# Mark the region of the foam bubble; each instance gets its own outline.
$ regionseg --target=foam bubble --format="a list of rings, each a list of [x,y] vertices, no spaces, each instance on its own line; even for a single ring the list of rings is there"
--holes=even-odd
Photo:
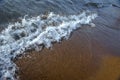
[[[17,68],[16,64],[11,60],[15,59],[18,56],[25,53],[25,51],[32,49],[35,49],[36,51],[40,51],[44,45],[46,48],[50,48],[51,47],[53,42],[59,42],[63,39],[68,39],[72,31],[79,28],[83,24],[89,24],[93,23],[91,21],[97,17],[96,13],[92,13],[88,11],[85,11],[80,14],[76,15],[62,16],[55,14],[51,12],[50,14],[46,15],[40,15],[36,17],[28,18],[24,17],[21,21],[9,24],[7,28],[1,32],[0,37],[0,78],[1,80],[9,78],[11,80],[16,80],[17,78],[15,73],[17,69]]]

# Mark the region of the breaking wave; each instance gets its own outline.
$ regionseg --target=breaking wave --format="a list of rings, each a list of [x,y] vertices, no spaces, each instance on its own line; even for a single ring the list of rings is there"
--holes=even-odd
[[[89,25],[93,24],[92,21],[94,19],[97,17],[97,14],[89,11],[85,11],[77,15],[73,15],[65,16],[52,13],[52,12],[48,14],[44,15],[40,15],[36,17],[33,17],[29,18],[25,17],[21,20],[19,22],[11,23],[9,24],[7,28],[0,33],[0,80],[9,80],[7,79],[13,80],[17,80],[18,78],[16,74],[17,69],[18,71],[17,65],[12,61],[20,55],[22,55],[26,53],[24,52],[28,50],[35,49],[36,51],[40,51],[43,47],[49,48],[52,47],[52,43],[56,42],[60,42],[63,39],[68,39],[72,31],[73,31],[79,28],[84,24],[88,24]]]

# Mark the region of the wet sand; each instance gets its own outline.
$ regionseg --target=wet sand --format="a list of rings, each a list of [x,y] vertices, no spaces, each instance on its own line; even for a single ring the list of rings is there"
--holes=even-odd
[[[96,20],[94,20],[95,25],[96,23],[96,27],[92,27],[86,26],[83,27],[78,30],[74,31],[69,40],[65,40],[60,43],[55,43],[53,47],[49,50],[50,49],[44,49],[40,52],[36,52],[34,51],[28,54],[32,57],[23,57],[23,58],[16,61],[16,62],[19,67],[19,71],[20,79],[23,80],[120,80],[120,14],[120,8],[114,7],[110,7],[108,8],[102,8],[98,10],[97,9],[99,16]]]

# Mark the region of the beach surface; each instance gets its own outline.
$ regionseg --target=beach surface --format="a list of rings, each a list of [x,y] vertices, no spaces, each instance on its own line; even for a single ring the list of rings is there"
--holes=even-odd
[[[94,20],[96,27],[84,26],[74,32],[68,40],[64,40],[60,43],[55,43],[51,49],[50,50],[45,48],[42,51],[38,52],[33,51],[21,59],[20,59],[14,62],[19,66],[19,70],[18,74],[20,75],[20,79],[23,80],[120,80],[120,14],[120,8],[116,7],[104,7],[106,8],[102,8],[95,10],[97,11],[99,16]],[[28,56],[29,54],[29,57],[25,57]]]

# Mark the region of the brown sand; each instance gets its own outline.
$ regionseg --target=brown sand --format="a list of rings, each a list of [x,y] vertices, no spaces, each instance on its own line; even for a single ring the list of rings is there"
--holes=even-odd
[[[20,68],[19,74],[21,80],[120,80],[120,14],[120,9],[115,7],[110,7],[112,8],[106,8],[98,10],[99,16],[95,21],[96,27],[92,28],[93,27],[83,27],[80,29],[74,32],[69,40],[65,41],[67,40],[62,41],[60,44],[56,43],[51,50],[45,49],[40,52],[31,52],[30,55],[33,58],[23,58],[15,62],[17,63],[17,64]]]

